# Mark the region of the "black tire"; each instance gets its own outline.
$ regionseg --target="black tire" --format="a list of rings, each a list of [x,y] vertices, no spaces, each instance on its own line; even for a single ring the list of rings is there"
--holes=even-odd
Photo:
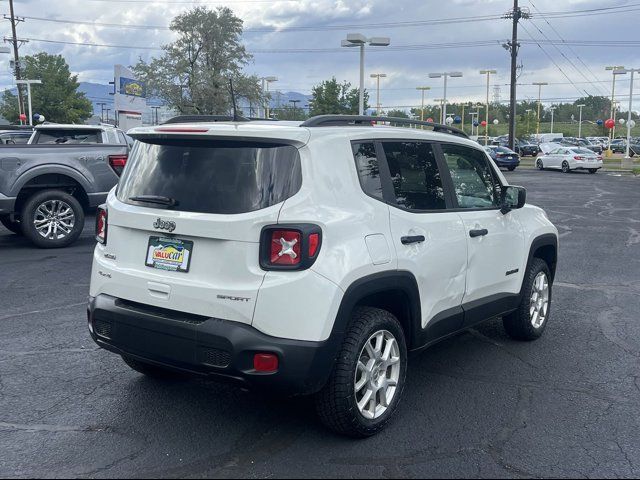
[[[538,257],[533,259],[524,277],[522,291],[523,293],[521,302],[517,310],[503,317],[503,325],[508,335],[514,339],[524,341],[530,341],[538,339],[543,333],[548,323],[551,309],[552,297],[552,291],[551,276],[549,268],[546,262]],[[533,324],[530,312],[533,289],[535,279],[541,272],[545,274],[548,282],[548,305],[544,321],[537,327]]]
[[[23,234],[21,225],[20,221],[14,219],[12,220],[10,215],[2,215],[0,218],[0,222],[7,229],[15,234],[19,235]]]
[[[22,230],[24,234],[32,243],[41,248],[60,248],[67,247],[78,239],[84,227],[84,211],[78,200],[71,195],[63,191],[57,190],[45,190],[37,193],[28,199],[23,208],[21,216]],[[39,207],[48,202],[56,202],[54,201],[62,202],[71,208],[73,212],[74,223],[69,233],[59,238],[46,238],[39,233],[34,224],[37,217]]]
[[[517,167],[508,167],[508,171],[514,171],[516,168]]]
[[[590,169],[588,170],[589,174],[594,174],[596,173],[598,169]]]
[[[351,323],[332,373],[327,383],[315,398],[317,412],[322,422],[330,429],[340,434],[358,438],[365,438],[380,432],[391,419],[396,410],[404,389],[407,365],[407,350],[404,332],[396,317],[387,311],[369,307],[358,307],[353,313]],[[385,331],[393,335],[399,347],[400,371],[395,393],[385,412],[377,419],[366,419],[358,408],[356,399],[355,378],[358,361],[367,343],[376,332]]]
[[[169,380],[185,379],[190,376],[186,373],[182,373],[144,362],[135,359],[126,355],[122,355],[123,361],[133,370],[151,378]]]
[[[536,162],[536,168],[539,170],[544,170],[543,161],[540,159],[539,158]]]
[[[568,163],[569,162],[563,161],[562,166],[562,172],[565,173],[569,173],[571,172],[570,167]]]

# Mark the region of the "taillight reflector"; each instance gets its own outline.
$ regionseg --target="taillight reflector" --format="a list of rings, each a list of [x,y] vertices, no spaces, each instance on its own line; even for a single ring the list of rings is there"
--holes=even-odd
[[[95,237],[96,241],[102,244],[106,244],[107,238],[108,215],[105,207],[101,206],[97,209],[96,220]]]
[[[279,361],[277,355],[268,353],[259,353],[254,355],[254,370],[258,372],[265,373],[273,373],[277,371],[279,366]]]
[[[294,230],[274,230],[271,235],[270,262],[275,265],[296,265],[300,263],[301,259],[301,233]]]
[[[315,256],[318,251],[318,250],[320,243],[320,235],[317,233],[313,233],[309,235],[309,243],[308,254],[311,258]]]
[[[123,170],[126,165],[128,157],[127,155],[109,155],[109,164],[119,177],[121,175]]]

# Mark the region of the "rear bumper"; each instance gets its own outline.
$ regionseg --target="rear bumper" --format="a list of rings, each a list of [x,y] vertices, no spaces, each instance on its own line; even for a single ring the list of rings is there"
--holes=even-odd
[[[90,298],[88,309],[89,330],[94,341],[101,347],[112,352],[169,368],[228,381],[249,388],[262,388],[286,395],[305,395],[315,393],[321,389],[329,377],[337,355],[338,345],[330,340],[323,342],[312,342],[282,339],[265,335],[250,326],[241,323],[197,316],[124,301],[111,296],[103,294]],[[279,360],[278,372],[267,374],[256,372],[253,367],[254,353],[275,353]]]
[[[0,193],[0,214],[9,214],[14,213],[16,198],[12,197],[7,197]]]
[[[502,167],[506,168],[511,167],[518,167],[520,164],[520,160],[502,160],[498,159],[494,161],[498,167]]]

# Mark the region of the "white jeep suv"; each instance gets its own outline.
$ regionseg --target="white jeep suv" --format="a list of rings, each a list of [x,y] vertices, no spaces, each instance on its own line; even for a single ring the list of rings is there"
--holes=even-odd
[[[558,244],[557,231],[542,209],[525,204],[524,188],[510,186],[480,146],[452,127],[408,120],[344,116],[322,116],[299,122],[247,121],[197,121],[179,118],[161,126],[138,128],[128,133],[137,140],[120,182],[98,213],[88,316],[90,333],[99,346],[121,355],[131,368],[148,375],[199,374],[293,395],[315,395],[320,418],[334,431],[353,436],[369,436],[382,429],[396,411],[405,383],[408,355],[493,317],[502,317],[508,334],[524,341],[540,337],[548,321]]]

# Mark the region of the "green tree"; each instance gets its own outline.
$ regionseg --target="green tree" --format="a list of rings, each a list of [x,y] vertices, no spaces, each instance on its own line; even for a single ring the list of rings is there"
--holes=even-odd
[[[305,120],[308,118],[306,113],[304,109],[300,107],[284,106],[285,107],[277,108],[272,110],[275,118],[279,120],[289,120],[300,121]]]
[[[351,88],[351,84],[345,81],[340,84],[334,76],[329,80],[323,81],[320,85],[314,86],[312,90],[311,115],[336,114],[346,114],[357,115],[359,110],[359,88]],[[364,95],[365,111],[368,109],[369,94],[365,89]]]
[[[395,109],[393,109],[386,112],[385,116],[389,117],[402,118],[409,118],[409,115],[403,110]]]
[[[147,62],[140,59],[133,69],[141,80],[145,81],[151,92],[163,99],[168,106],[182,113],[209,114],[228,114],[232,107],[229,85],[229,79],[233,80],[235,94],[239,98],[243,98],[253,103],[263,102],[258,77],[245,75],[242,70],[252,58],[247,52],[241,42],[243,23],[229,8],[222,7],[212,10],[205,7],[197,7],[174,18],[170,26],[171,30],[177,34],[177,40],[162,47],[164,54]]]
[[[52,55],[43,52],[30,56],[24,57],[25,67],[22,72],[23,78],[42,80],[42,85],[33,85],[31,89],[33,112],[43,114],[48,121],[62,123],[80,123],[91,116],[93,109],[91,103],[83,93],[78,92],[79,84],[77,80],[77,75],[72,75],[68,65],[62,55]],[[3,93],[0,108],[0,114],[11,122],[17,122],[19,115],[17,95],[8,90]]]

